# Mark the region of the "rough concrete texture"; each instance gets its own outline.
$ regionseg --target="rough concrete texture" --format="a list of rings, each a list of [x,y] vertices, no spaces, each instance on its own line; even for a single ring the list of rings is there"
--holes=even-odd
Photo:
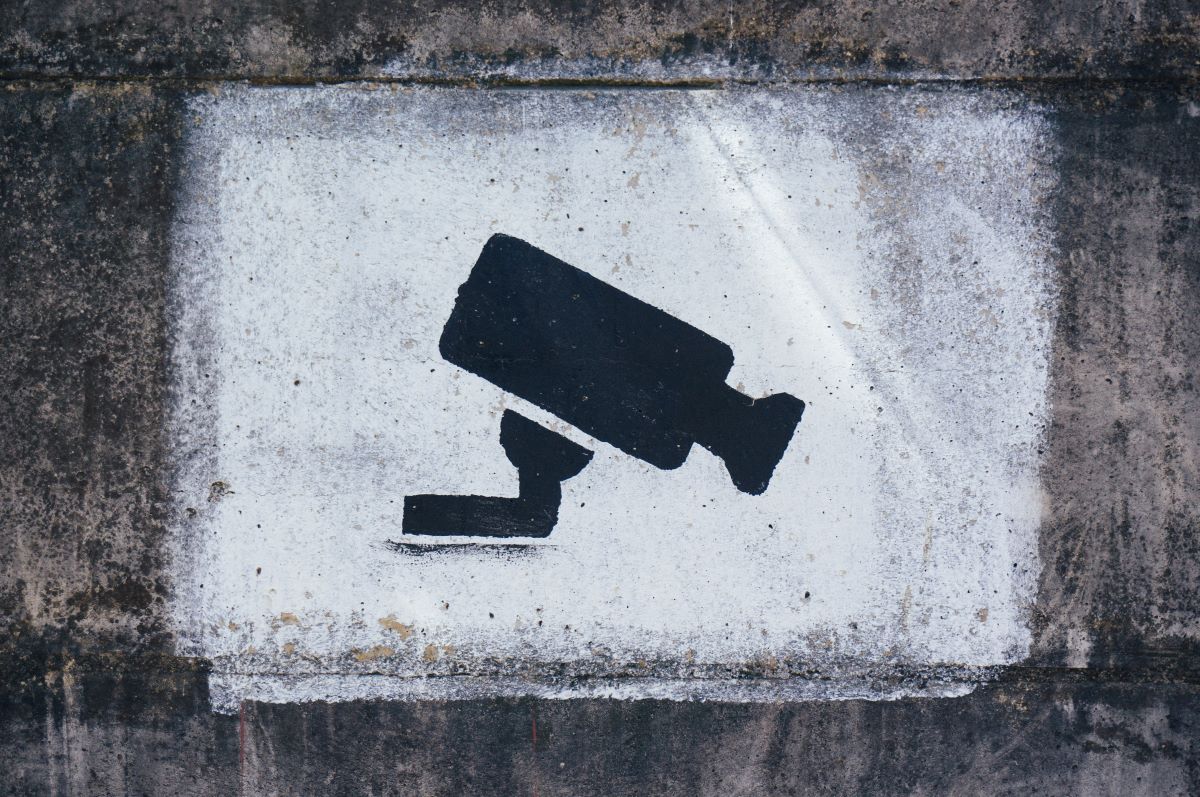
[[[5,647],[21,656],[35,655],[43,643],[57,649],[68,639],[76,650],[133,645],[142,650],[162,647],[160,608],[167,586],[162,580],[160,451],[163,276],[159,265],[165,257],[172,183],[173,99],[143,86],[66,86],[34,91],[8,83],[2,93],[4,253],[3,334],[2,480],[4,485],[3,614],[10,630]]]
[[[963,700],[740,705],[644,701],[469,701],[417,703],[372,702],[295,705],[247,704],[238,716],[210,714],[200,685],[182,676],[143,675],[81,679],[31,691],[28,704],[5,704],[5,783],[10,793],[223,795],[228,794],[565,795],[806,795],[810,794],[1183,795],[1195,793],[1198,720],[1192,687],[1068,682],[996,685]]]
[[[1190,91],[1178,93],[1124,92],[1065,97],[1057,103],[1062,155],[1059,218],[1060,311],[1052,402],[1054,409],[1044,481],[1049,495],[1050,516],[1042,534],[1042,589],[1035,612],[1041,659],[1073,666],[1171,668],[1196,672],[1200,625],[1200,508],[1200,399],[1195,374],[1200,357],[1200,267],[1196,253],[1200,199],[1200,107]]]
[[[478,17],[463,7],[236,6],[175,8],[120,2],[109,4],[10,4],[0,11],[0,143],[0,618],[0,789],[13,794],[974,794],[1193,794],[1200,791],[1200,590],[1200,409],[1194,376],[1200,353],[1200,96],[1194,84],[1198,17],[1187,5],[934,4],[922,9],[831,4],[753,8],[724,6],[492,7]],[[306,82],[326,77],[384,75],[389,69],[400,79],[507,73],[532,82],[545,78],[859,77],[872,80],[1025,78],[1021,90],[1051,113],[1059,157],[1054,217],[1059,301],[1043,483],[1047,498],[1031,657],[962,698],[740,704],[586,700],[489,700],[278,705],[246,703],[238,715],[212,714],[204,660],[178,657],[169,631],[164,450],[165,279],[185,102],[198,91],[187,79],[229,77]]]
[[[1119,2],[946,0],[914,3],[835,2],[714,2],[710,0],[611,0],[607,2],[347,2],[218,2],[167,4],[134,0],[100,3],[60,0],[43,3],[9,3],[0,12],[0,67],[8,75],[230,77],[301,80],[422,74],[456,77],[490,75],[541,79],[589,77],[710,79],[734,75],[747,78],[925,76],[1025,78],[1118,76],[1136,78],[1196,75],[1200,68],[1196,46],[1200,16],[1187,0],[1146,3]]]

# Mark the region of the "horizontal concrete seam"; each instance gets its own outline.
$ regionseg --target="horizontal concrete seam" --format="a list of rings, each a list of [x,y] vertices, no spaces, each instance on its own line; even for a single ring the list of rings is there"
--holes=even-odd
[[[143,84],[157,87],[202,89],[224,84],[278,87],[344,86],[349,85],[389,87],[422,86],[491,89],[517,88],[578,89],[719,89],[736,87],[839,86],[976,86],[992,88],[1034,88],[1042,86],[1094,88],[1157,87],[1185,90],[1200,85],[1200,73],[1171,74],[1148,76],[1015,75],[951,76],[808,76],[773,78],[711,77],[649,78],[560,77],[466,76],[268,76],[222,75],[191,76],[74,74],[54,75],[0,72],[0,84],[34,86],[72,84]]]
[[[377,671],[348,672],[323,670],[299,673],[284,671],[246,671],[214,672],[202,663],[178,667],[77,667],[39,671],[33,681],[50,676],[194,676],[254,678],[383,678],[409,682],[471,680],[483,682],[516,678],[532,684],[591,683],[632,683],[667,680],[699,684],[736,682],[762,685],[828,681],[832,678],[810,675],[796,675],[784,677],[759,676],[695,677],[666,678],[662,676],[611,674],[600,675],[566,674],[562,675],[458,673],[400,674]],[[1141,684],[1200,686],[1200,673],[1174,676],[1128,670],[1094,670],[1083,668],[1000,668],[992,672],[980,672],[976,678],[930,675],[928,681],[942,683],[976,683],[980,685],[1092,684],[1102,685]],[[864,673],[851,680],[873,680],[900,682],[923,680],[920,674]]]

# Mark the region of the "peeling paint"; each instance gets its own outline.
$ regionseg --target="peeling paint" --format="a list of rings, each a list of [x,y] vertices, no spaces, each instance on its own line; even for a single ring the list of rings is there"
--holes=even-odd
[[[383,645],[376,645],[365,651],[355,649],[351,651],[355,660],[359,662],[368,662],[393,656],[397,652],[393,648]]]
[[[393,614],[386,617],[380,618],[378,622],[384,628],[397,634],[403,642],[412,636],[414,629],[412,625],[402,623],[397,620]]]

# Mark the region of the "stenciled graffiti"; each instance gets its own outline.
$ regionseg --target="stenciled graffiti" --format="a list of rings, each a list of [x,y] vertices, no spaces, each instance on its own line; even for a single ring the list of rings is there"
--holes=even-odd
[[[498,234],[490,237],[466,282],[459,289],[457,301],[440,339],[439,351],[446,360],[541,408],[590,435],[662,470],[681,467],[696,442],[722,459],[736,489],[755,496],[764,492],[802,417],[805,402],[784,392],[753,400],[725,383],[734,362],[733,350],[720,340],[514,237]],[[515,413],[507,410],[501,422],[501,444],[520,475],[519,497],[415,495],[405,499],[403,526],[405,534],[501,537],[548,535],[556,522],[562,482],[583,470],[593,453]]]

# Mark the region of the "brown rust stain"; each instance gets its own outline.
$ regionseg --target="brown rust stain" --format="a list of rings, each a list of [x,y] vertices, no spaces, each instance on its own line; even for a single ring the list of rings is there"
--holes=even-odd
[[[367,662],[389,657],[395,654],[395,649],[384,645],[376,645],[366,650],[356,649],[352,649],[351,653],[358,662]]]
[[[397,634],[402,641],[410,638],[414,631],[414,626],[400,622],[393,613],[385,617],[379,618],[378,623],[384,628]]]

